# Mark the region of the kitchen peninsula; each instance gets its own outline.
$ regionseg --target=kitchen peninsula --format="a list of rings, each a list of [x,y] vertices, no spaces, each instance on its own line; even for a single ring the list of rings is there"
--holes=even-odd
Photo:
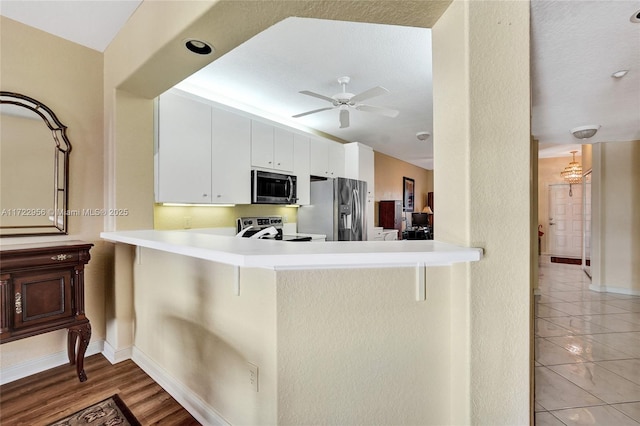
[[[138,231],[104,232],[100,235],[105,240],[122,243],[243,267],[257,267],[281,270],[288,269],[317,269],[337,267],[394,267],[423,265],[428,266],[448,265],[459,262],[479,261],[482,256],[482,249],[461,247],[436,241],[418,241],[414,240],[394,241],[366,241],[362,242],[346,241],[333,241],[313,244],[295,243],[265,239],[252,239],[213,235],[205,230],[199,234],[197,230],[179,231],[136,230]]]
[[[455,319],[452,263],[480,261],[483,249],[461,247],[436,241],[298,242],[239,238],[187,231],[136,230],[101,233],[103,239],[116,243],[130,258],[116,259],[122,275],[132,277],[134,330],[132,358],[203,424],[418,424],[427,417],[443,424],[448,416],[448,395],[440,385],[449,382],[453,363],[451,324]]]

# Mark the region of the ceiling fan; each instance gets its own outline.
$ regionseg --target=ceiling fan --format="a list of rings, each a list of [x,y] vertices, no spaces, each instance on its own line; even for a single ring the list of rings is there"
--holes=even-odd
[[[291,116],[296,118],[327,110],[336,109],[340,109],[339,121],[340,119],[340,128],[348,128],[350,123],[349,114],[349,108],[354,108],[360,111],[370,112],[393,118],[399,114],[399,111],[387,108],[363,104],[359,102],[384,94],[389,93],[389,91],[383,87],[377,86],[355,95],[346,91],[346,86],[350,81],[350,77],[344,76],[337,79],[342,88],[342,92],[329,97],[324,95],[309,91],[300,91],[299,93],[325,100],[332,103],[333,107],[327,107],[309,111]]]

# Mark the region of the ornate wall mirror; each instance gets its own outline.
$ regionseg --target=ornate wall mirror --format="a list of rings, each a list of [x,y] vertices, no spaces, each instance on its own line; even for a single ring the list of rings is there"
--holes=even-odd
[[[32,98],[12,92],[0,91],[0,237],[67,234],[68,185],[69,175],[69,156],[71,146],[66,135],[66,128],[48,107]]]

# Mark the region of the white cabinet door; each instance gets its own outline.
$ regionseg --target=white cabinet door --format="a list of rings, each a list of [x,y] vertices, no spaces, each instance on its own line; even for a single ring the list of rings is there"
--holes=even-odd
[[[211,203],[211,190],[211,109],[208,105],[171,93],[166,93],[159,98],[158,107],[158,160],[156,173],[157,185],[156,202]]]
[[[328,141],[328,168],[330,176],[335,178],[340,177],[344,177],[345,165],[345,158],[344,147],[342,143]]]
[[[299,134],[295,134],[293,142],[294,154],[294,168],[293,172],[297,177],[297,195],[298,199],[297,204],[302,205],[308,205],[310,202],[310,168],[309,166],[310,150],[309,138]]]
[[[345,158],[343,145],[339,143],[324,139],[312,138],[310,140],[310,159],[309,157],[311,175],[334,178],[339,177],[344,177],[344,162]]]
[[[294,136],[293,132],[277,127],[274,128],[273,153],[273,165],[272,167],[276,169],[290,172],[294,170]]]
[[[251,120],[251,166],[256,167],[293,172],[294,166],[293,132],[258,121]]]
[[[247,118],[222,109],[212,108],[212,175],[213,203],[251,204],[251,167],[250,163],[251,147],[251,120]]]
[[[320,176],[324,177],[328,176],[328,144],[323,140],[315,138],[310,138],[310,153],[309,160],[310,174],[316,176]]]
[[[274,143],[274,127],[268,124],[259,121],[251,120],[251,165],[255,167],[272,168],[274,167],[273,161]]]

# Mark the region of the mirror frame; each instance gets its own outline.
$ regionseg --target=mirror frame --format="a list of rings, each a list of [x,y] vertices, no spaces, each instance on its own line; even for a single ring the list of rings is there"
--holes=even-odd
[[[66,134],[67,127],[61,123],[53,111],[42,103],[30,97],[17,93],[5,91],[0,91],[0,104],[9,104],[28,109],[40,116],[50,130],[56,147],[54,166],[53,189],[54,206],[50,216],[53,218],[52,225],[26,225],[0,226],[0,237],[12,237],[68,234],[68,227],[67,218],[69,191],[68,193],[69,171],[69,155],[72,148]],[[11,233],[4,232],[11,228]],[[63,168],[62,173],[59,167]]]

